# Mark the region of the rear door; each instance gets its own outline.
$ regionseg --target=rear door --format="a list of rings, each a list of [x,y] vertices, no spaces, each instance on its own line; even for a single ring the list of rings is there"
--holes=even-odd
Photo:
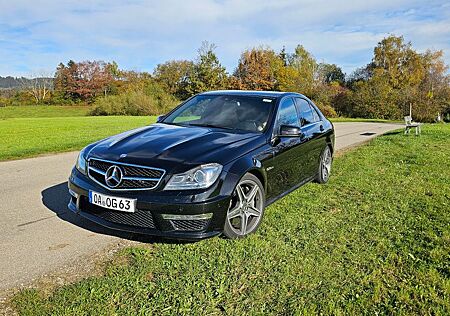
[[[323,136],[324,130],[323,123],[320,117],[314,108],[306,98],[296,97],[295,101],[299,112],[302,132],[307,141],[307,145],[305,149],[306,153],[305,154],[306,163],[305,170],[305,177],[307,178],[315,175],[318,170],[320,155],[326,143],[325,139]]]

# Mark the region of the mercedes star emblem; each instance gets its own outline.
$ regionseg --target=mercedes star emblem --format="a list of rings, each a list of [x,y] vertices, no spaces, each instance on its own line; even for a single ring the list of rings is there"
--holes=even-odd
[[[105,174],[105,181],[108,186],[112,188],[114,188],[118,186],[121,183],[122,179],[123,176],[122,171],[118,166],[114,165],[108,168]]]

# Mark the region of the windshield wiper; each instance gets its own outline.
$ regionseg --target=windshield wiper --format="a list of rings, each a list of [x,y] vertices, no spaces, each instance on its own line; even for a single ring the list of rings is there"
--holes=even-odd
[[[227,127],[214,125],[212,124],[193,123],[189,123],[191,124],[186,124],[186,125],[202,127],[218,128],[230,130],[234,130],[234,128]]]

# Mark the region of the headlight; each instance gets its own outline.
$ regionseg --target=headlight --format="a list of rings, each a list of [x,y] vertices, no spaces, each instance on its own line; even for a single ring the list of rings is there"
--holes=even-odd
[[[199,189],[204,189],[209,187],[216,181],[220,174],[222,170],[222,165],[214,163],[209,164],[205,164],[190,170],[184,173],[178,174],[173,175],[165,187],[165,190],[176,190]]]
[[[82,173],[86,175],[87,172],[85,154],[85,148],[82,150],[81,150],[78,156],[76,164],[76,168]]]

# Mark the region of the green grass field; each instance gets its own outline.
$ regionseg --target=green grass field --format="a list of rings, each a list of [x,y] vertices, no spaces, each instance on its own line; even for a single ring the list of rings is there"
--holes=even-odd
[[[105,137],[110,136],[129,129],[150,124],[156,121],[156,117],[137,117],[123,116],[119,117],[111,116],[106,117],[64,117],[42,118],[13,118],[0,120],[0,134],[2,138],[0,142],[0,160],[4,160],[22,158],[34,156],[45,153],[52,153],[77,150],[92,142]]]
[[[21,315],[220,315],[272,314],[283,315],[330,315],[450,315],[450,125],[425,125],[421,137],[406,136],[398,132],[379,137],[369,143],[335,159],[332,177],[327,185],[308,184],[267,208],[262,225],[258,232],[244,240],[233,241],[215,238],[193,243],[156,243],[148,247],[137,247],[124,250],[106,267],[102,276],[90,277],[74,284],[61,287],[46,296],[40,289],[24,290],[14,297],[12,304]]]
[[[0,107],[0,123],[2,119],[15,118],[28,118],[51,117],[63,117],[86,116],[91,108],[88,106],[40,106],[14,106]]]
[[[0,108],[0,132],[3,136],[0,142],[0,160],[7,160],[24,158],[36,156],[41,154],[62,152],[80,149],[91,142],[129,129],[155,122],[156,117],[134,117],[130,116],[110,117],[88,117],[89,106],[9,106]],[[345,118],[333,118],[332,122],[345,122],[349,121],[360,122],[390,122],[385,120],[376,120]]]

